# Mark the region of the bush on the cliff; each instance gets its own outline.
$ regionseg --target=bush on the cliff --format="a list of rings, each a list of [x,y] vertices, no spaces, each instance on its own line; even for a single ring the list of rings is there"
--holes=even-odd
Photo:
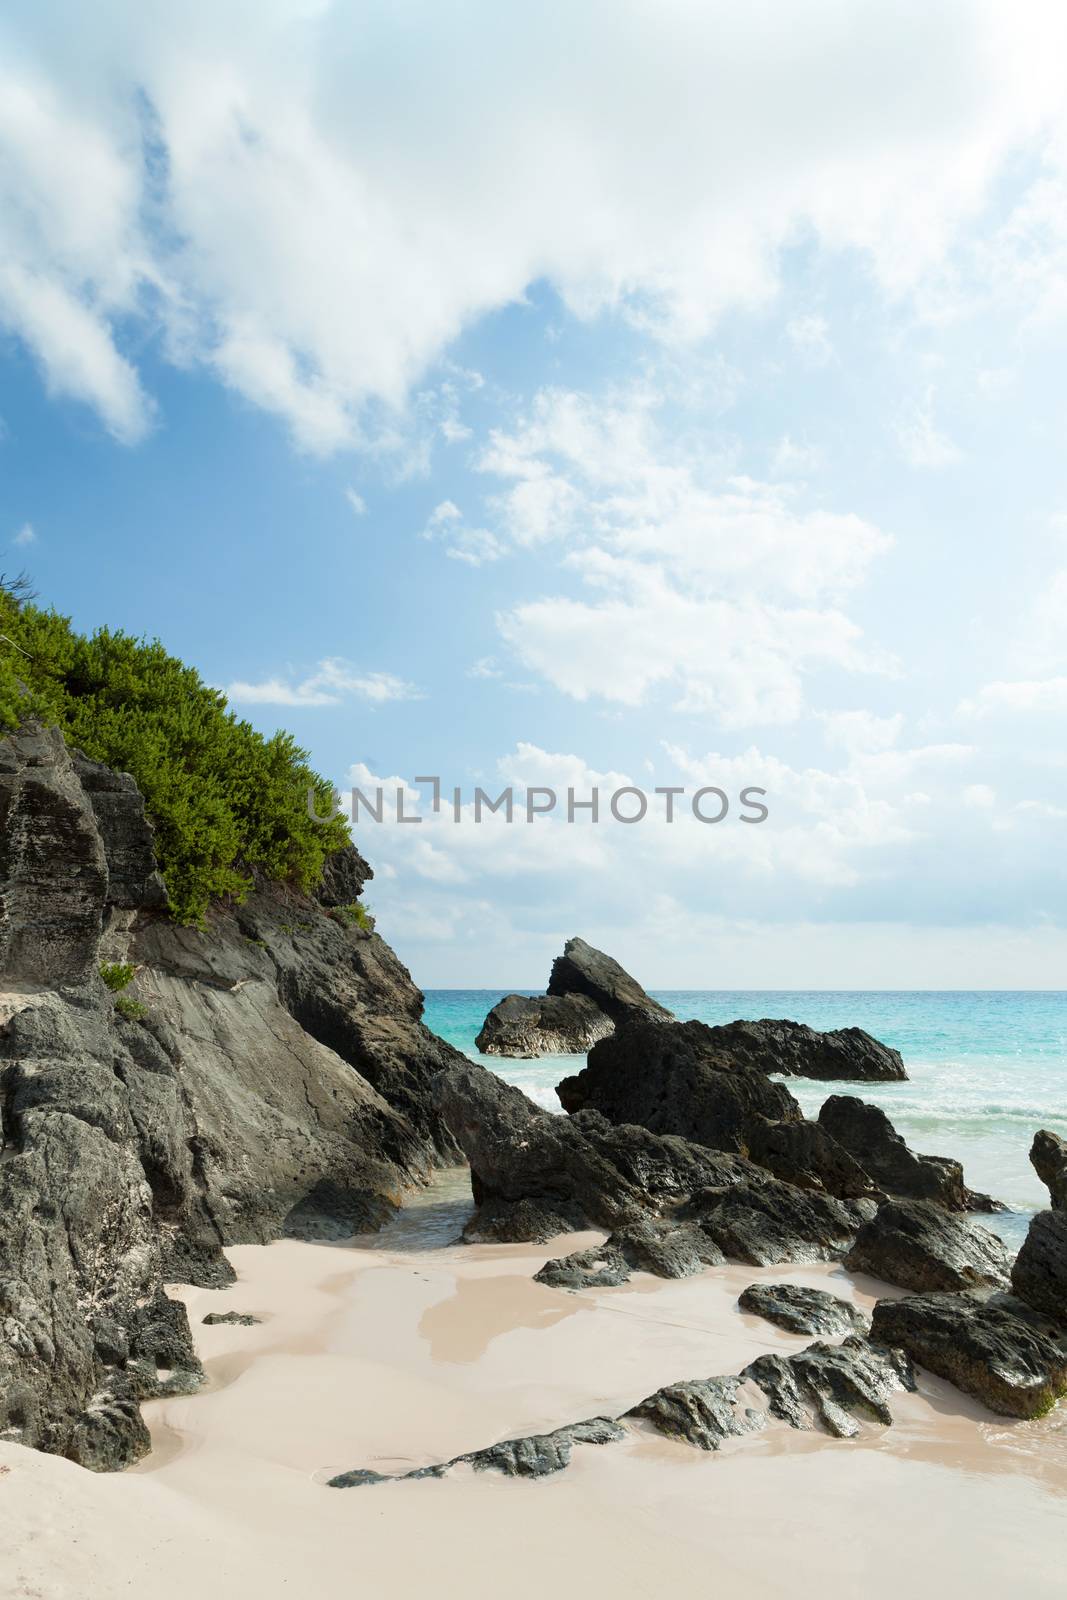
[[[96,760],[134,775],[155,826],[157,854],[177,920],[198,921],[213,898],[242,897],[250,885],[249,868],[311,888],[318,882],[326,855],[349,842],[343,819],[320,825],[307,814],[307,791],[314,788],[320,816],[332,812],[330,785],[307,768],[306,755],[285,732],[266,738],[227,709],[226,698],[154,641],[149,642],[104,629],[89,638],[75,633],[68,619],[38,607],[0,580],[0,725],[9,730],[31,713],[59,726],[68,741]]]

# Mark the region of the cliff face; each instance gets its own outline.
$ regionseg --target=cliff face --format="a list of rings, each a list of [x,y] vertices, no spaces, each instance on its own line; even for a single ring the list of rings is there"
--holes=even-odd
[[[277,1237],[336,1238],[379,1225],[404,1192],[459,1151],[431,1105],[429,1084],[442,1067],[463,1059],[421,1025],[422,996],[381,938],[349,926],[337,907],[354,901],[371,871],[353,848],[333,857],[316,900],[278,883],[261,883],[242,907],[211,911],[203,931],[171,923],[141,798],[133,781],[70,752],[57,732],[30,727],[0,743],[0,1433],[99,1468],[122,1466],[148,1448],[137,1403],[148,1395],[194,1385],[200,1378],[183,1309],[162,1293],[166,1280],[222,1285],[231,1275],[221,1247]],[[125,994],[144,1014],[126,1020],[99,975],[102,964],[120,961],[137,968]]]

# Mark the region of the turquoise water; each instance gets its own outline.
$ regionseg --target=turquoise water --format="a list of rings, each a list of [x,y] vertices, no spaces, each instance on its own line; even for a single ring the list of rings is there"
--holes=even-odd
[[[1067,992],[1009,992],[657,991],[655,997],[681,1019],[695,1018],[714,1024],[739,1018],[786,1017],[825,1029],[857,1024],[902,1052],[910,1081],[848,1088],[792,1078],[788,1084],[808,1115],[816,1113],[824,1098],[841,1087],[883,1107],[913,1149],[961,1159],[969,1185],[1004,1200],[1020,1215],[998,1219],[995,1225],[1014,1244],[1020,1240],[1030,1213],[1048,1204],[1048,1195],[1029,1165],[1028,1152],[1035,1129],[1045,1126],[1067,1138]],[[560,1110],[554,1086],[564,1076],[579,1069],[583,1058],[572,1056],[513,1061],[480,1056],[473,1043],[487,1012],[501,997],[501,991],[428,991],[425,1020],[434,1031],[550,1109]]]

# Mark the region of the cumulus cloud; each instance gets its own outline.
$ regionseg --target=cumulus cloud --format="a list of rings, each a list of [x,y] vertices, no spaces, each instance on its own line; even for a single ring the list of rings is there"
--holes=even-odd
[[[37,535],[32,523],[26,522],[17,530],[12,541],[13,545],[20,548],[26,547],[36,542]]]
[[[421,697],[421,692],[415,686],[389,672],[361,672],[339,658],[329,658],[321,662],[314,673],[296,682],[276,676],[255,683],[237,680],[224,689],[228,699],[235,703],[301,707],[335,706],[350,698],[378,704]]]
[[[960,714],[967,718],[980,718],[988,716],[1039,713],[1061,715],[1067,711],[1067,676],[1038,680],[995,681],[983,686],[976,695],[964,700],[959,707]]]
[[[208,370],[250,402],[281,418],[301,448],[322,453],[365,441],[369,406],[395,410],[465,326],[546,280],[579,317],[611,311],[669,341],[703,338],[726,310],[766,306],[777,292],[782,247],[809,236],[826,252],[858,253],[886,295],[905,296],[939,270],[1015,151],[1043,151],[1046,164],[995,255],[1003,278],[1025,294],[1035,238],[1045,250],[1064,172],[1062,75],[1067,17],[1039,0],[838,5],[799,0],[786,27],[767,29],[762,9],[727,4],[549,4],[530,10],[479,3],[457,12],[425,0],[396,9],[287,0],[189,1],[177,28],[158,6],[99,0],[83,28],[54,0],[6,15],[0,98],[0,159],[6,266],[0,278],[0,321],[31,350],[53,392],[89,403],[119,440],[136,441],[152,424],[152,405],[132,352],[154,335],[170,358]],[[823,359],[827,332],[811,314],[793,325],[792,342]],[[535,488],[524,491],[532,530],[567,514]],[[463,439],[466,424],[449,412],[440,423],[446,438]],[[1043,265],[1042,285],[1051,293],[1057,274]]]

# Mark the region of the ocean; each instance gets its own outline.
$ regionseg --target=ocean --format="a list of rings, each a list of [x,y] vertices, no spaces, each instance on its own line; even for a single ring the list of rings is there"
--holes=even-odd
[[[740,1018],[790,1018],[823,1030],[856,1024],[902,1053],[909,1076],[908,1082],[851,1087],[790,1078],[789,1087],[810,1116],[830,1093],[849,1092],[882,1106],[913,1150],[962,1160],[967,1183],[1009,1204],[1012,1214],[982,1220],[1017,1248],[1034,1211],[1048,1205],[1048,1194],[1029,1164],[1028,1154],[1034,1131],[1043,1126],[1067,1138],[1067,991],[856,991],[654,991],[655,997],[680,1019],[695,1018],[714,1025]],[[566,1056],[514,1061],[481,1056],[473,1043],[487,1012],[503,995],[497,990],[428,990],[425,1020],[435,1032],[549,1109],[560,1110],[554,1084],[580,1068],[583,1057]]]

